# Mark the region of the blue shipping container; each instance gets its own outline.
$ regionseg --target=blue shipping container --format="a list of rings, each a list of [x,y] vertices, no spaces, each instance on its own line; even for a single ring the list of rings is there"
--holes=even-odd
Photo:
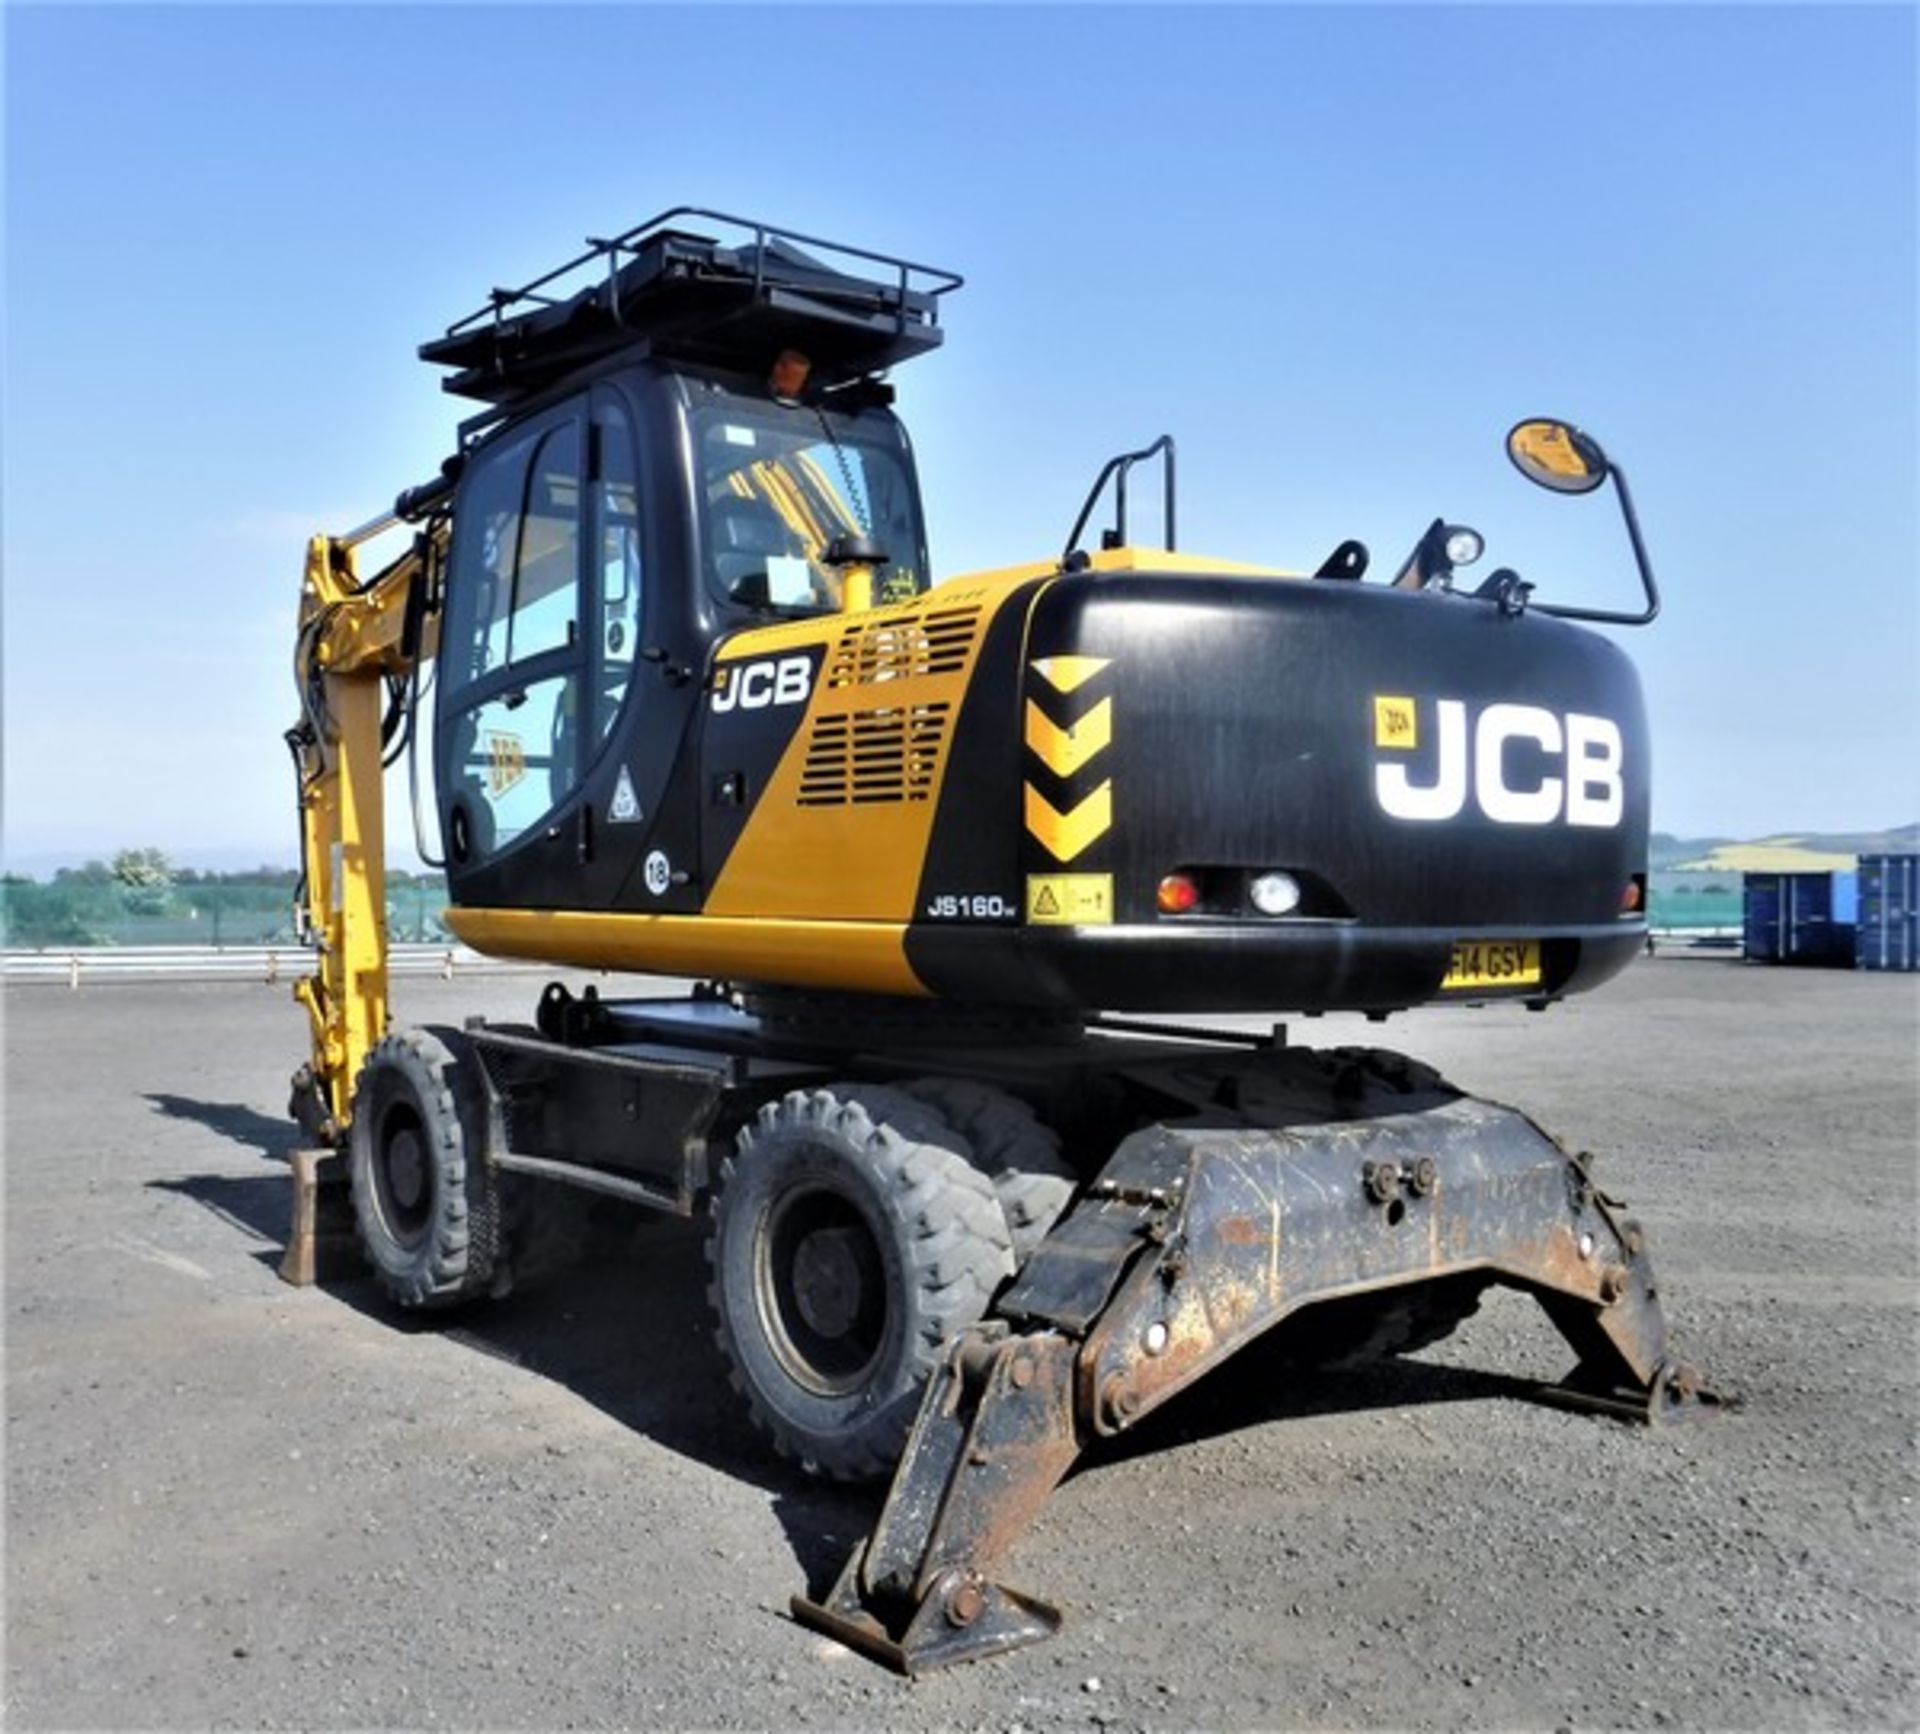
[[[1859,907],[1859,880],[1852,872],[1746,873],[1744,876],[1745,955],[1750,960],[1845,967],[1853,965],[1855,925]]]
[[[1920,968],[1920,853],[1862,855],[1859,864],[1859,902],[1856,957],[1857,968],[1871,970],[1914,971]]]

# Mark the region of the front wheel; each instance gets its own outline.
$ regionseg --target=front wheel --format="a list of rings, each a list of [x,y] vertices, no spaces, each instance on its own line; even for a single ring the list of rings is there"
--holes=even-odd
[[[399,1305],[416,1308],[448,1307],[491,1290],[501,1258],[501,1215],[497,1184],[486,1155],[488,1111],[485,1090],[470,1048],[455,1031],[406,1028],[391,1031],[369,1052],[356,1082],[349,1144],[349,1174],[359,1243],[383,1290]]]
[[[790,1094],[763,1107],[720,1166],[708,1250],[717,1340],[755,1422],[781,1451],[815,1473],[862,1480],[890,1472],[905,1442],[925,1380],[955,1336],[977,1320],[1014,1267],[1011,1239],[991,1182],[972,1162],[965,1142],[940,1115],[897,1090],[844,1085]]]

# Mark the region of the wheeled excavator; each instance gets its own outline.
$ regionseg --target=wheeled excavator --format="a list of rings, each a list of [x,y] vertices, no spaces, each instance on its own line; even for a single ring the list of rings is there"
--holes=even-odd
[[[705,1222],[717,1345],[751,1424],[812,1472],[892,1480],[872,1533],[800,1619],[908,1673],[1013,1648],[1057,1629],[1056,1609],[999,1581],[998,1564],[1072,1464],[1271,1331],[1320,1350],[1400,1352],[1445,1336],[1495,1283],[1535,1296],[1575,1357],[1549,1401],[1660,1423],[1710,1408],[1713,1395],[1669,1349],[1644,1235],[1575,1155],[1517,1111],[1463,1094],[1419,1061],[1374,1048],[1298,1046],[1278,1017],[1518,1000],[1538,1009],[1614,977],[1646,938],[1648,731],[1628,659],[1590,624],[1646,624],[1660,603],[1625,477],[1591,436],[1557,418],[1521,421],[1506,448],[1526,479],[1563,494],[1614,486],[1645,601],[1622,612],[1555,603],[1509,567],[1470,583],[1479,532],[1437,518],[1384,580],[1354,540],[1305,573],[1238,564],[1178,549],[1170,439],[1107,462],[1058,554],[936,583],[892,372],[938,347],[956,274],[724,214],[682,206],[489,299],[419,352],[473,408],[442,470],[365,526],[309,543],[300,603],[295,728],[312,1046],[291,1106],[314,1143],[344,1157],[360,1250],[391,1300],[418,1309],[481,1303],[524,1278],[563,1201],[602,1196]],[[388,1022],[382,772],[426,756],[453,933],[482,954],[690,981],[669,998],[547,986],[528,1023],[409,1029]],[[1159,545],[1134,534],[1139,482],[1159,471]],[[366,577],[357,550],[397,530],[406,551]],[[1217,1031],[1174,1014],[1255,1014]]]

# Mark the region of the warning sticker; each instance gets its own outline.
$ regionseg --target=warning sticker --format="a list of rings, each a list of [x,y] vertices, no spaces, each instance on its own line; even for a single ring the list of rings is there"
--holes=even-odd
[[[1113,882],[1111,874],[1067,874],[1063,875],[1030,875],[1027,880],[1026,921],[1038,925],[1109,925],[1114,921]]]
[[[526,773],[526,756],[520,736],[500,731],[489,731],[486,738],[488,759],[486,777],[486,785],[489,795],[496,798],[519,782]]]
[[[613,823],[637,823],[643,816],[628,769],[623,764],[620,769],[614,794],[608,810],[609,821]]]
[[[1409,750],[1417,748],[1417,726],[1415,704],[1413,698],[1375,695],[1374,701],[1375,747]]]

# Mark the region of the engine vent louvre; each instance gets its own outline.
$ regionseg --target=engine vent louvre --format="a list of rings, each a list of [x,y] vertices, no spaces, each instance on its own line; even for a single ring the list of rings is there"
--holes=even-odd
[[[945,748],[953,706],[939,702],[865,712],[820,716],[814,723],[796,801],[801,806],[818,806],[923,801],[930,797],[939,763]]]
[[[826,665],[825,682],[830,689],[871,684],[890,680],[958,672],[964,667],[978,631],[981,610],[978,606],[929,610],[911,617],[852,626],[842,634]]]

